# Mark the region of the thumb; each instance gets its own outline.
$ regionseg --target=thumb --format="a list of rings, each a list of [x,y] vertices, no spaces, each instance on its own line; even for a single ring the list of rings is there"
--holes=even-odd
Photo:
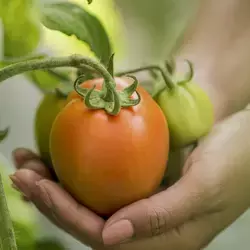
[[[105,246],[115,245],[129,240],[133,238],[152,237],[164,233],[169,229],[174,228],[204,211],[205,207],[202,203],[203,188],[200,185],[200,181],[196,182],[192,175],[190,170],[184,177],[175,184],[166,190],[146,199],[134,203],[120,210],[111,217],[106,223],[102,235]]]

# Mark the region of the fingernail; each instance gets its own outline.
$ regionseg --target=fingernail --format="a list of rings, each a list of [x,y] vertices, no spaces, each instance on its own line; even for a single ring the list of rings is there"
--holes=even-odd
[[[14,175],[10,175],[9,177],[12,182],[12,187],[16,190],[20,192],[26,199],[30,199],[30,192],[25,185],[23,185],[21,181]]]
[[[104,230],[102,235],[103,239],[105,245],[116,245],[120,243],[123,243],[129,240],[133,237],[134,233],[134,228],[131,222],[127,220],[122,220],[120,221],[115,223],[110,226]]]

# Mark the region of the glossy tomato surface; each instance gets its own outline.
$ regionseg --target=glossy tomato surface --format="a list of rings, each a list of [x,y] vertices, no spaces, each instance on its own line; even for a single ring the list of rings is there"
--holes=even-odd
[[[122,108],[120,112],[117,116],[112,116],[108,114],[103,110],[91,110],[86,107],[81,97],[74,93],[69,96],[68,103],[58,115],[53,125],[51,134],[50,143],[51,155],[56,173],[63,186],[81,203],[102,216],[108,216],[122,207],[140,199],[145,198],[151,195],[159,185],[163,177],[168,159],[169,145],[169,133],[167,123],[163,113],[157,104],[151,97],[141,86],[136,90],[140,93],[141,101],[137,106],[126,108]],[[91,87],[95,84],[99,90],[103,84],[103,79],[95,79],[81,84],[85,87]],[[117,89],[122,89],[130,84],[127,81],[120,78],[116,78]]]

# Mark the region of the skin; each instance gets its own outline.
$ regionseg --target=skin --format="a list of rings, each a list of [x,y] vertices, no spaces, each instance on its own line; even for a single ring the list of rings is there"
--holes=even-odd
[[[51,179],[44,165],[34,153],[24,149],[18,149],[13,153],[18,171],[11,177],[18,187],[51,221],[71,234],[75,238],[97,250],[109,249],[116,250],[162,250],[183,250],[198,250],[207,245],[217,235],[233,222],[248,209],[250,204],[248,192],[250,188],[249,146],[250,138],[249,128],[250,116],[249,110],[243,110],[250,99],[250,87],[249,83],[250,75],[248,68],[250,61],[248,46],[250,38],[250,29],[245,29],[245,25],[249,23],[250,16],[248,11],[250,4],[248,0],[232,0],[228,1],[204,0],[201,5],[201,10],[186,38],[189,42],[188,46],[183,48],[180,55],[180,59],[187,58],[195,62],[196,68],[196,82],[207,91],[213,102],[216,114],[216,124],[210,134],[199,142],[195,150],[191,152],[187,160],[180,161],[184,166],[181,176],[171,187],[145,200],[133,204],[114,214],[107,223],[95,214],[79,204],[67,193]],[[106,245],[114,244],[131,236],[131,232],[136,236],[128,242],[108,248],[103,246],[104,241]],[[127,220],[120,226],[116,226],[116,230],[108,233],[112,223],[124,218]],[[68,214],[68,207],[72,208],[72,213]],[[237,40],[232,39],[237,32]],[[237,64],[232,63],[232,57]],[[229,22],[235,24],[230,26]]]
[[[53,124],[50,139],[51,158],[52,158],[55,171],[61,183],[78,201],[97,213],[102,216],[109,216],[122,207],[135,201],[150,196],[153,192],[159,186],[164,174],[168,158],[169,144],[169,135],[167,123],[163,113],[159,107],[142,87],[137,89],[141,97],[141,101],[138,105],[128,108],[122,108],[118,116],[110,116],[105,111],[100,109],[94,111],[87,108],[81,98],[73,98],[59,114]],[[97,79],[82,85],[91,87],[95,84],[100,90],[103,80]],[[120,88],[129,84],[123,79],[117,79]]]

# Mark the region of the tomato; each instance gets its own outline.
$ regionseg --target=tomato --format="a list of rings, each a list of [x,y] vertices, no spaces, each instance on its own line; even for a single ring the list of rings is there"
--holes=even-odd
[[[146,91],[142,87],[138,87],[137,90],[141,97],[140,103],[135,106],[121,109],[120,113],[116,116],[109,115],[103,109],[91,110],[86,107],[81,97],[74,93],[69,96],[68,103],[57,116],[51,130],[50,143],[50,148],[53,165],[59,179],[64,188],[70,192],[75,199],[101,216],[109,216],[120,208],[137,200],[145,198],[151,195],[160,184],[164,174],[168,158],[169,146],[169,133],[166,120],[163,113],[158,105]],[[95,79],[83,83],[82,86],[90,88],[95,85],[97,89],[101,88],[104,79]],[[117,89],[119,91],[130,84],[121,78],[115,78]],[[132,98],[137,97],[133,93]]]
[[[209,133],[214,123],[214,117],[213,106],[206,92],[201,89],[198,85],[191,81],[188,82],[178,83],[177,82],[174,88],[170,89],[166,89],[161,92],[157,98],[157,101],[164,113],[168,120],[168,124],[170,132],[171,137],[170,141],[173,148],[179,148],[184,147],[193,143],[202,137]]]
[[[12,1],[4,0],[0,0],[1,11],[0,16],[1,16],[4,28],[4,55],[7,57],[20,57],[25,56],[31,53],[38,47],[41,36],[41,31],[39,15],[38,15],[36,7],[30,0],[18,0]]]
[[[50,93],[45,95],[40,103],[36,112],[35,123],[35,133],[36,143],[41,157],[45,163],[51,166],[52,164],[49,147],[49,138],[52,126],[53,123],[57,115],[65,105],[67,101],[66,102],[66,98],[61,96],[56,93]]]

